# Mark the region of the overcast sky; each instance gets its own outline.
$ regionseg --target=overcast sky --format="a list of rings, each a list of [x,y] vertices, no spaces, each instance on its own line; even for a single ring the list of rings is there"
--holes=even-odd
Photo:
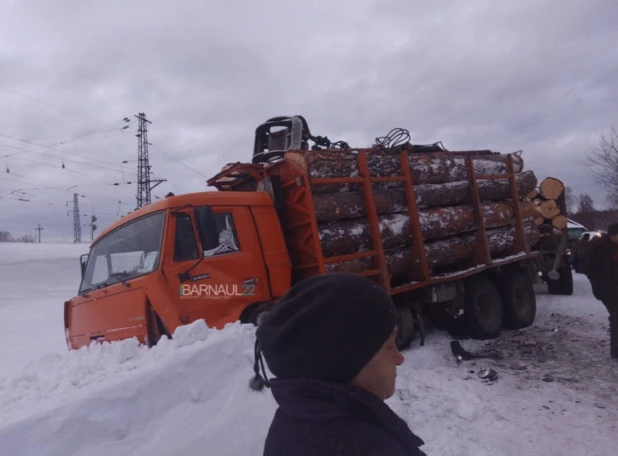
[[[409,129],[414,143],[442,142],[450,150],[477,148],[512,152],[523,148],[526,168],[534,170],[540,180],[548,175],[559,177],[577,193],[588,192],[602,206],[605,194],[585,168],[585,152],[618,121],[618,3],[614,0],[420,1],[404,0],[317,0],[302,2],[271,0],[181,1],[4,0],[0,7],[0,227],[15,235],[36,234],[35,227],[41,222],[43,241],[73,241],[73,222],[66,204],[79,192],[81,213],[91,215],[93,204],[100,229],[135,207],[137,146],[135,114],[145,112],[149,120],[150,159],[154,176],[168,179],[153,191],[153,195],[206,190],[205,180],[228,162],[250,160],[255,128],[271,116],[303,114],[313,134],[346,141],[353,147],[369,146],[395,126]],[[128,129],[123,130],[125,116],[132,120]],[[89,228],[84,227],[83,240],[89,240]]]

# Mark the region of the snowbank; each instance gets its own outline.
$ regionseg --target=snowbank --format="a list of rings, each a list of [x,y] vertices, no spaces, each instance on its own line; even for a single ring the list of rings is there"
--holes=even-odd
[[[64,343],[61,302],[74,293],[80,279],[75,249],[62,253],[44,247],[30,259],[8,265],[0,245],[0,320],[4,322],[0,338],[0,456],[132,455],[146,456],[262,455],[263,443],[276,406],[268,390],[259,394],[247,388],[252,375],[254,326],[235,324],[218,331],[199,322],[178,329],[173,340],[164,340],[151,350],[131,340],[92,346],[69,353]],[[575,295],[568,297],[548,296],[542,287],[537,287],[538,310],[535,325],[524,330],[506,332],[494,341],[461,341],[465,349],[496,348],[506,353],[503,360],[465,361],[459,366],[450,351],[450,338],[444,331],[430,330],[424,348],[416,345],[404,353],[406,360],[398,371],[396,395],[387,402],[427,444],[423,448],[430,456],[615,455],[618,444],[618,363],[608,359],[607,311],[593,298],[585,276],[575,275]],[[477,374],[483,368],[494,368],[500,377],[494,383],[480,379]]]
[[[16,264],[37,260],[55,260],[63,258],[68,259],[72,259],[79,273],[79,256],[89,252],[89,244],[85,243],[77,244],[15,243],[0,243],[0,265]]]
[[[80,282],[79,255],[88,252],[88,245],[80,244],[40,244],[0,243],[0,320],[2,327],[0,334],[0,377],[12,375],[20,371],[27,362],[51,352],[66,352],[66,347],[63,326],[63,302],[76,295]]]
[[[52,355],[30,365],[18,377],[0,382],[0,408],[3,412],[0,424],[0,454],[5,455],[129,455],[260,455],[263,441],[276,406],[270,395],[249,390],[248,382],[252,375],[254,328],[247,325],[230,325],[221,331],[206,328],[202,321],[180,329],[178,340],[166,340],[151,349],[139,345],[133,340],[96,345],[62,355]]]

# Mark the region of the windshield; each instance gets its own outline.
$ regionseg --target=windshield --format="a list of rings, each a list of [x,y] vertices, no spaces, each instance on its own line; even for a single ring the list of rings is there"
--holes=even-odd
[[[161,248],[163,227],[165,216],[165,212],[159,212],[141,218],[115,230],[96,243],[90,252],[86,268],[79,292],[80,294],[94,289],[99,288],[152,272],[157,268]]]
[[[578,227],[574,228],[569,228],[567,229],[569,237],[577,239],[581,237],[582,234],[586,231],[585,228],[581,228]]]

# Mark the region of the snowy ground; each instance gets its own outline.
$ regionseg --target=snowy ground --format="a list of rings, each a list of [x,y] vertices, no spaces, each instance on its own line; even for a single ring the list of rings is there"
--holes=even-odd
[[[198,324],[183,328],[176,338],[149,350],[129,340],[73,352],[66,351],[62,320],[62,303],[76,292],[79,276],[78,256],[88,247],[67,245],[0,245],[0,375],[0,456],[58,455],[259,455],[276,405],[268,393],[253,393],[246,388],[252,373],[253,328],[232,325],[220,332]],[[430,332],[424,347],[412,346],[398,375],[396,395],[387,402],[425,442],[427,455],[463,456],[538,455],[616,455],[618,450],[618,362],[608,359],[607,315],[603,305],[593,299],[586,279],[578,274],[574,297],[551,297],[539,286],[537,323],[526,330],[504,333],[499,339],[487,343],[465,340],[461,344],[468,350],[496,348],[503,352],[503,359],[466,361],[458,365],[450,350],[450,338],[441,331]],[[494,383],[478,378],[477,372],[491,366],[500,376]]]

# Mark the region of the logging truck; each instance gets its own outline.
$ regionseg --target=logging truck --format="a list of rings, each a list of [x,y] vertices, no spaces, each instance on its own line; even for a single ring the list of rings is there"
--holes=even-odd
[[[536,315],[534,284],[547,283],[550,293],[572,294],[572,274],[565,257],[567,237],[565,218],[564,186],[555,179],[538,184],[533,171],[524,171],[521,153],[499,153],[486,150],[448,152],[441,144],[414,145],[404,139],[408,131],[397,128],[368,148],[354,149],[344,142],[331,143],[328,138],[312,135],[304,118],[299,116],[272,118],[257,128],[251,162],[228,164],[207,183],[217,191],[172,195],[136,210],[105,229],[92,244],[89,253],[80,258],[82,279],[77,295],[64,303],[65,337],[70,350],[96,342],[135,338],[151,347],[163,336],[171,337],[177,327],[201,319],[215,329],[237,321],[256,324],[296,282],[312,276],[332,272],[356,273],[375,281],[391,294],[399,313],[398,346],[407,347],[420,331],[423,344],[423,316],[441,321],[457,322],[471,338],[497,338],[504,327],[521,328],[532,324]]]

